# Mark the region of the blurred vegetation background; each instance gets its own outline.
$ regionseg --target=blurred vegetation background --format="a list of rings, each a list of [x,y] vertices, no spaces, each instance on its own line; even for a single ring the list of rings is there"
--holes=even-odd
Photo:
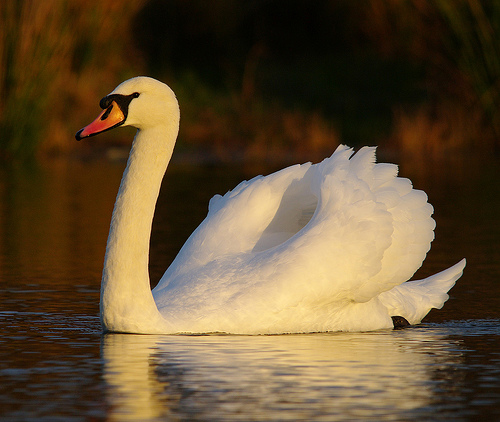
[[[181,130],[177,151],[230,161],[238,159],[259,160],[320,159],[331,153],[340,141],[353,146],[383,144],[386,148],[405,155],[435,158],[477,152],[498,155],[500,148],[500,2],[493,0],[162,0],[3,0],[0,4],[0,158],[11,160],[75,153],[74,133],[98,115],[98,100],[127,78],[145,73],[169,84],[177,94],[181,108]],[[123,129],[78,145],[78,150],[94,151],[130,142],[131,133]]]

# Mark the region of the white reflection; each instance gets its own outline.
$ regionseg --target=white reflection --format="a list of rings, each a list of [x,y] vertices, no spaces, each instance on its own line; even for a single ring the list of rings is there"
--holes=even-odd
[[[157,336],[111,334],[104,336],[102,346],[102,353],[105,364],[104,378],[109,386],[107,393],[111,410],[110,420],[130,421],[151,420],[163,415],[166,410],[161,401],[161,386],[154,371],[154,367],[150,363],[150,357],[158,340]]]
[[[413,328],[400,331],[270,336],[161,336],[107,335],[103,341],[103,356],[106,362],[105,378],[109,386],[109,402],[112,414],[110,420],[150,420],[167,415],[183,418],[193,417],[212,420],[223,419],[321,419],[336,420],[348,418],[387,418],[397,420],[431,404],[436,386],[435,371],[444,372],[461,359],[456,345],[431,329]]]

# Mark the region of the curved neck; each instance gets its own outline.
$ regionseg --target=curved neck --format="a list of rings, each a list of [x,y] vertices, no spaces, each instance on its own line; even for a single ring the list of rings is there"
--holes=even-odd
[[[177,130],[173,135],[172,142],[165,142],[166,127],[138,130],[134,140],[115,203],[107,245],[101,287],[101,300],[100,305],[102,325],[106,331],[133,331],[138,332],[148,329],[140,324],[157,326],[160,315],[151,293],[148,268],[150,235],[154,212],[163,177],[173,151]]]

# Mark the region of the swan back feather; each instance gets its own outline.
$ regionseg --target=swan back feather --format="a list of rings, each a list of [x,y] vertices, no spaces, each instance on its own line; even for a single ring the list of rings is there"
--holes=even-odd
[[[268,332],[308,331],[312,327],[319,331],[342,329],[349,317],[346,309],[359,314],[361,309],[351,305],[371,302],[380,294],[406,281],[420,267],[433,239],[434,221],[431,217],[432,209],[424,193],[413,189],[409,180],[397,177],[397,166],[390,164],[375,164],[375,148],[363,148],[353,156],[353,150],[341,145],[331,157],[318,164],[295,165],[266,177],[260,176],[239,185],[232,191],[212,199],[207,217],[188,240],[153,292],[159,310],[180,322],[197,315],[201,326],[203,320],[215,327],[217,318],[219,331],[261,332],[263,324]],[[384,327],[391,324],[388,312],[381,309]],[[379,302],[366,305],[366,312],[373,312]],[[360,325],[369,326],[367,319],[359,315]],[[293,310],[285,319],[279,316]]]

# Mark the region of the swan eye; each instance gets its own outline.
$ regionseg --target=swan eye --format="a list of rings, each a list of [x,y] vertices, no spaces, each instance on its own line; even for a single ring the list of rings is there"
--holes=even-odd
[[[138,92],[134,92],[132,95],[133,98],[138,98],[140,95],[140,93]]]

